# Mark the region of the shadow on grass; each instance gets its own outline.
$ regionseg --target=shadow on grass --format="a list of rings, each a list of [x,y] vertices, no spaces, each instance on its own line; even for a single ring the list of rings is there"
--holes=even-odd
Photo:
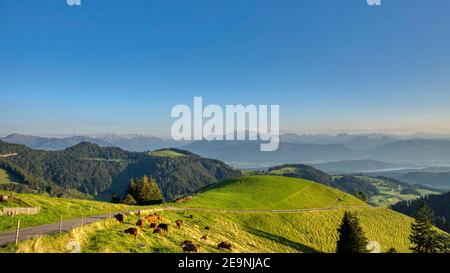
[[[300,252],[307,253],[317,253],[318,251],[312,248],[300,243],[292,241],[283,237],[273,234],[257,229],[249,227],[245,229],[247,230],[246,231],[254,235],[256,235],[263,238],[271,240],[279,244],[281,244],[295,249]]]

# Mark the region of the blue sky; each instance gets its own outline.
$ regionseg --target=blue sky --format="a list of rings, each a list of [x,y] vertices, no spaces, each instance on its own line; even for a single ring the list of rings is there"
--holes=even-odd
[[[373,131],[395,133],[427,132],[450,133],[450,0],[383,0],[380,7],[369,7],[364,0],[295,0],[291,1],[239,0],[191,0],[169,1],[132,0],[82,0],[81,7],[69,7],[64,0],[0,0],[0,136],[15,132],[31,134],[60,133],[93,133],[97,132],[169,134],[171,125],[170,110],[176,104],[192,105],[194,96],[203,96],[205,104],[279,104],[282,130],[299,133],[312,132]]]

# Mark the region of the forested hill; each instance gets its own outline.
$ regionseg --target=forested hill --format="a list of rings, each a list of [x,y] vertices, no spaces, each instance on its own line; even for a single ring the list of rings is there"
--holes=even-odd
[[[440,228],[450,233],[450,192],[439,195],[430,195],[420,199],[407,201],[403,201],[393,205],[391,208],[396,211],[400,212],[409,216],[413,217],[420,206],[424,202],[430,207],[434,214],[435,218],[435,225]]]
[[[203,158],[194,154],[184,151],[172,149],[162,150],[149,153],[124,151],[119,148],[103,147],[88,142],[84,142],[60,151],[52,151],[34,150],[23,145],[11,144],[0,141],[0,155],[18,154],[6,157],[0,157],[0,167],[14,173],[23,180],[22,184],[0,185],[4,188],[25,191],[34,191],[47,192],[54,195],[69,195],[75,191],[94,196],[107,196],[114,192],[121,193],[125,191],[128,182],[131,178],[146,175],[156,178],[166,200],[170,200],[178,196],[188,194],[210,184],[229,178],[240,176],[240,172],[217,160]]]

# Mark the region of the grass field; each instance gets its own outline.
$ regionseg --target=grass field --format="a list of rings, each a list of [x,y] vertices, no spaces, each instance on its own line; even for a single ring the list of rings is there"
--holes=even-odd
[[[405,194],[401,193],[403,187],[401,187],[394,185],[388,181],[381,179],[363,176],[358,177],[367,181],[373,185],[379,190],[380,194],[375,196],[370,197],[369,202],[374,205],[377,206],[387,207],[401,201],[418,199],[420,196],[412,194]],[[416,190],[423,196],[433,194],[439,194],[439,192],[432,191],[423,189]]]
[[[20,219],[22,228],[51,223],[59,221],[61,216],[65,219],[79,218],[81,215],[86,216],[96,215],[119,211],[136,209],[136,207],[132,207],[120,204],[114,204],[95,201],[76,199],[72,199],[49,197],[41,195],[27,194],[14,194],[15,197],[21,201],[20,204],[16,204],[0,203],[2,207],[16,206],[27,207],[40,207],[40,213],[35,215],[19,215],[12,217],[0,216],[0,231],[6,231],[13,230],[15,227],[18,219]],[[11,193],[0,191],[0,195],[11,195]]]
[[[301,179],[278,176],[264,176],[251,176],[234,179],[215,184],[205,189],[202,193],[195,195],[191,201],[181,205],[189,207],[210,208],[245,209],[293,209],[324,208],[340,206],[363,206],[367,204],[353,196],[323,185],[309,181]]]
[[[150,152],[149,155],[159,157],[172,157],[172,158],[176,157],[180,157],[185,156],[185,155],[176,151],[168,149],[162,149],[164,150],[159,150]]]
[[[345,210],[356,211],[368,239],[380,242],[383,252],[393,247],[402,252],[409,252],[409,239],[411,218],[385,208],[360,207],[361,201],[336,190],[306,180],[279,177],[257,176],[227,181],[196,195],[192,201],[175,206],[186,206],[186,211],[160,211],[164,218],[163,222],[170,225],[168,233],[161,237],[153,233],[147,224],[136,239],[122,231],[133,226],[138,219],[136,215],[128,216],[124,225],[113,220],[109,220],[87,226],[62,235],[46,236],[37,239],[20,242],[17,246],[11,245],[0,250],[4,252],[68,252],[67,244],[74,240],[81,244],[81,252],[133,252],[183,252],[180,243],[185,240],[190,240],[202,246],[201,252],[224,252],[216,247],[221,241],[230,241],[233,245],[233,252],[334,252],[337,238],[337,229]],[[356,206],[352,208],[338,208],[334,210],[314,210],[297,213],[226,212],[188,211],[188,207],[199,207],[206,206],[221,209],[255,209],[259,208],[296,209],[336,205],[336,197],[344,198],[346,206]],[[179,219],[183,220],[184,224],[180,229],[173,223]],[[205,234],[209,238],[206,242],[199,239]],[[211,230],[205,230],[206,225]],[[192,214],[193,218],[188,217]]]

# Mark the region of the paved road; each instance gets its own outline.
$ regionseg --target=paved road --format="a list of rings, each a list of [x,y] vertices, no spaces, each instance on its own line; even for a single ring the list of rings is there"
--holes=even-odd
[[[342,206],[340,207],[317,208],[299,209],[252,209],[248,210],[244,209],[225,209],[203,208],[194,208],[172,207],[152,208],[147,211],[194,211],[211,212],[234,213],[298,213],[314,211],[327,211],[339,209],[371,208],[370,206]],[[24,240],[46,235],[55,234],[59,232],[59,223],[54,223],[34,227],[26,228],[20,230],[19,240]],[[111,218],[111,214],[105,214],[103,215],[87,217],[82,219],[80,218],[63,221],[62,226],[62,232],[69,231],[84,224],[87,224]],[[15,242],[16,231],[6,232],[0,233],[0,246],[9,244]],[[117,212],[112,215],[119,213],[121,212]]]
[[[33,227],[20,229],[19,240],[25,240],[41,236],[59,233],[59,223],[52,223],[54,224],[49,224]],[[69,231],[79,226],[110,218],[110,214],[103,214],[105,215],[93,216],[84,218],[80,218],[63,221],[62,226],[62,232]],[[0,246],[9,244],[15,242],[16,231],[12,231],[10,232],[6,232],[0,233]]]

